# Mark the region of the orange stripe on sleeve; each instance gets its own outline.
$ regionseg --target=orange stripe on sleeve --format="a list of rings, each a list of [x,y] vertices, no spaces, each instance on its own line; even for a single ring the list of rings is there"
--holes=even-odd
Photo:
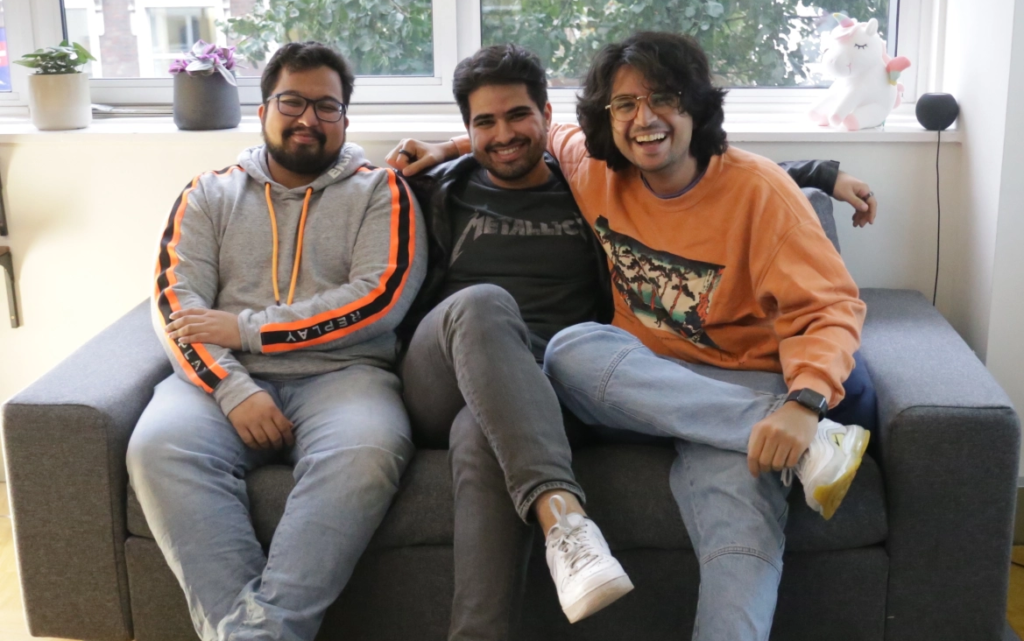
[[[271,332],[310,332],[312,328],[366,308],[386,293],[389,288],[393,288],[393,294],[387,305],[355,323],[295,342],[274,342],[263,345],[263,353],[274,353],[295,350],[336,340],[363,328],[387,314],[400,298],[406,284],[416,247],[416,229],[415,210],[406,184],[399,185],[399,178],[393,170],[386,170],[392,199],[391,208],[388,266],[374,289],[366,295],[355,301],[336,309],[321,313],[309,318],[291,322],[268,324],[261,327],[261,337]],[[389,282],[400,267],[404,270],[397,284]],[[403,248],[403,225],[407,226],[407,247]],[[407,248],[405,263],[400,255]],[[373,171],[362,167],[360,171]],[[406,202],[403,206],[403,196]]]

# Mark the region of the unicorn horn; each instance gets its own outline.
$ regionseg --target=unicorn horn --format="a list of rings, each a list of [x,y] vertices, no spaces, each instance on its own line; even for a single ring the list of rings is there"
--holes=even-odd
[[[856,20],[851,19],[846,15],[840,12],[835,12],[837,13],[833,13],[833,17],[839,22],[842,27],[846,28],[851,27],[857,24]]]

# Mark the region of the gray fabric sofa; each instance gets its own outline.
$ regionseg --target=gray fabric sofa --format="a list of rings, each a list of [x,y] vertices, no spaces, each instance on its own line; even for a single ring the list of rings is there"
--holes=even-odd
[[[838,514],[827,523],[805,507],[799,487],[791,494],[787,552],[772,640],[986,641],[1003,638],[1020,434],[1019,422],[1009,400],[965,343],[919,292],[869,289],[861,293],[869,308],[861,349],[878,394],[879,427],[857,479]],[[195,638],[180,589],[158,550],[127,480],[124,458],[130,434],[156,383],[172,372],[141,304],[3,407],[3,437],[21,581],[30,629],[34,635],[96,640],[185,641]],[[698,563],[667,484],[673,450],[651,445],[604,444],[582,447],[575,452],[575,469],[588,495],[588,507],[636,585],[635,592],[592,618],[570,627],[561,612],[542,556],[536,549],[529,563],[519,641],[678,641],[690,638],[699,584]],[[452,593],[452,516],[450,476],[445,451],[420,450],[404,476],[400,492],[344,593],[328,612],[319,638],[352,641],[444,641]],[[269,543],[293,483],[289,468],[281,465],[262,468],[247,479],[254,527],[265,546]],[[834,239],[830,201],[821,194],[812,199]]]

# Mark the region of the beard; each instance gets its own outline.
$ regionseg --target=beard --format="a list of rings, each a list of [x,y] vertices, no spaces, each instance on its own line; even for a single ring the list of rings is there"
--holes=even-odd
[[[524,136],[520,136],[513,139],[509,144],[499,145],[489,145],[485,148],[484,153],[474,154],[478,162],[490,173],[502,180],[511,182],[519,179],[529,174],[543,157],[545,147]],[[526,152],[522,158],[513,163],[497,163],[493,161],[490,153],[501,147],[507,147],[522,143],[527,145]]]
[[[280,144],[273,141],[266,135],[266,129],[263,130],[263,136],[269,155],[280,165],[287,170],[296,174],[309,176],[318,175],[322,173],[336,162],[339,150],[330,151],[325,148],[326,136],[320,131],[303,127],[282,130]],[[314,137],[317,143],[309,145],[299,145],[293,149],[288,149],[287,144],[290,138],[297,133],[304,133]]]

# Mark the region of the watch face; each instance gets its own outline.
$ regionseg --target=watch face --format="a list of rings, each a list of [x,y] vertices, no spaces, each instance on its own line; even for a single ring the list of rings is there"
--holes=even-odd
[[[824,396],[810,389],[805,388],[794,392],[790,394],[787,400],[792,400],[817,413],[822,419],[827,411],[827,401]]]

